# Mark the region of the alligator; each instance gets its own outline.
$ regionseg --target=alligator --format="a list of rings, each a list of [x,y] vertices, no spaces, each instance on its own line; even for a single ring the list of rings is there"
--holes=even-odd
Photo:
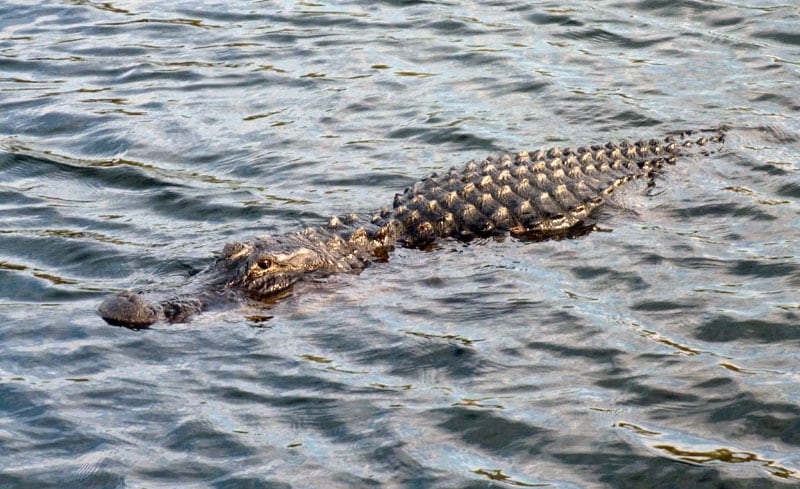
[[[141,329],[158,322],[180,323],[218,303],[246,300],[266,301],[282,297],[300,280],[316,280],[338,273],[360,271],[372,262],[386,260],[394,247],[427,248],[443,238],[463,240],[500,235],[533,240],[568,238],[584,234],[594,228],[594,216],[616,188],[634,179],[646,179],[650,186],[666,166],[674,164],[678,157],[700,153],[711,154],[711,142],[718,148],[725,140],[722,128],[687,132],[664,138],[570,148],[554,148],[487,157],[441,174],[433,174],[396,195],[392,206],[384,208],[370,219],[360,219],[356,216],[334,217],[325,225],[280,236],[262,236],[250,242],[227,243],[215,263],[194,278],[192,291],[170,295],[163,299],[149,299],[142,292],[124,291],[110,297],[98,306],[99,315],[109,324]]]

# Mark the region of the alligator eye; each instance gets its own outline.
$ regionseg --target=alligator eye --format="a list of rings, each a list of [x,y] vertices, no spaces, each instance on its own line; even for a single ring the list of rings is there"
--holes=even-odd
[[[272,265],[272,261],[268,259],[261,259],[263,260],[258,261],[257,265],[260,269],[265,270],[269,269]]]

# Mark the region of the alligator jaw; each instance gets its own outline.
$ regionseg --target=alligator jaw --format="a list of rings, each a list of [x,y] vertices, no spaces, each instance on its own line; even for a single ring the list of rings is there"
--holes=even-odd
[[[110,297],[101,303],[97,309],[101,317],[108,323],[112,325],[127,327],[133,329],[144,329],[157,322],[164,320],[164,315],[163,308],[159,305],[150,303],[140,294],[129,291],[124,291],[116,295]]]

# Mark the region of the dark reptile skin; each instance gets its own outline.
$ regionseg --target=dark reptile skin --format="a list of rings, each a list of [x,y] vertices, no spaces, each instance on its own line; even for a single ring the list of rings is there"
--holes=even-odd
[[[723,142],[724,134],[720,129],[710,138],[688,139],[693,133],[685,133],[675,138],[587,147],[543,150],[491,157],[479,162],[472,161],[443,175],[432,175],[395,197],[394,206],[374,218],[372,224],[360,227],[358,216],[334,217],[325,228],[312,228],[282,236],[264,236],[252,242],[227,244],[221,257],[196,279],[200,283],[192,289],[155,302],[133,292],[123,292],[109,298],[98,307],[101,316],[111,324],[140,328],[159,321],[181,322],[218,301],[242,296],[262,301],[279,295],[304,277],[322,277],[335,273],[360,270],[372,261],[387,259],[389,251],[397,244],[423,248],[439,238],[451,236],[465,240],[478,235],[506,234],[537,239],[576,235],[576,231],[590,229],[593,213],[616,187],[635,178],[652,178],[680,156],[698,152],[692,148],[711,142]]]
[[[674,163],[684,147],[668,138],[662,141],[654,140],[576,148],[556,148],[490,157],[482,161],[471,161],[460,169],[451,169],[447,174],[430,176],[395,197],[393,209],[383,215],[383,224],[397,219],[404,229],[399,239],[407,246],[422,246],[438,238],[450,236],[465,237],[498,233],[545,238],[559,235],[583,223],[616,187],[634,178],[652,178],[666,165]],[[707,140],[702,138],[689,144],[705,144]]]

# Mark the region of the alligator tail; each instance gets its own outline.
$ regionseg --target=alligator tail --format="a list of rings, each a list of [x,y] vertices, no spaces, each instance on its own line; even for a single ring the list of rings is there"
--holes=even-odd
[[[693,153],[697,153],[706,156],[718,152],[721,148],[725,141],[727,130],[727,126],[722,125],[714,128],[684,131],[675,136],[670,136],[665,139],[666,144],[672,143],[680,146],[681,149],[678,154],[683,155],[689,155]]]

